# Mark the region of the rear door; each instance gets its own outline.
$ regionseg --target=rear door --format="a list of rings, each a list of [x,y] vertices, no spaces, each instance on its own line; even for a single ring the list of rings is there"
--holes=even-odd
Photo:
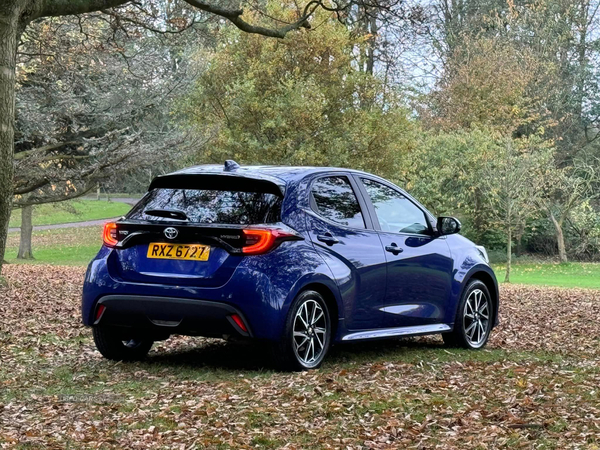
[[[399,327],[425,325],[443,322],[450,293],[453,266],[450,252],[445,238],[433,236],[431,225],[425,211],[402,192],[392,185],[364,176],[357,176],[362,192],[370,202],[369,207],[374,223],[374,227],[380,229],[379,233],[387,261],[387,284],[384,305],[386,327]]]
[[[172,186],[154,188],[130,211],[125,220],[117,222],[116,237],[119,243],[109,258],[109,268],[112,274],[126,281],[167,284],[182,286],[202,286],[211,287],[220,286],[227,282],[242,259],[239,249],[248,243],[249,237],[245,231],[258,225],[277,224],[280,218],[282,196],[274,189],[269,193],[259,188],[255,189],[247,183],[243,188],[230,181],[229,188],[224,186],[214,189],[209,186],[201,188]]]
[[[308,229],[311,240],[323,253],[329,266],[337,280],[344,303],[344,318],[346,327],[351,330],[370,329],[382,327],[383,314],[381,310],[384,300],[386,278],[385,257],[377,232],[373,229],[368,215],[364,209],[364,200],[356,194],[356,186],[348,175],[332,174],[320,176],[312,182],[310,192],[311,210],[308,215]]]

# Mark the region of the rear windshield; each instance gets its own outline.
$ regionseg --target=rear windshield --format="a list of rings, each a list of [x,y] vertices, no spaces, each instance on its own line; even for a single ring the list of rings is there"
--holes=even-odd
[[[217,190],[178,189],[156,188],[149,192],[130,212],[126,218],[131,219],[157,221],[170,221],[171,219],[146,214],[145,212],[151,210],[177,210],[182,211],[187,215],[189,222],[195,223],[244,225],[280,222],[281,208],[281,197],[270,193]]]

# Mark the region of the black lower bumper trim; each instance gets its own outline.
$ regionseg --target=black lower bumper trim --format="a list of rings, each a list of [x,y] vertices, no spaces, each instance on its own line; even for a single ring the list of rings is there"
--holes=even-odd
[[[246,337],[253,337],[250,328],[242,313],[236,308],[228,304],[212,301],[180,298],[128,295],[110,295],[102,297],[97,303],[96,312],[101,305],[106,308],[99,319],[95,322],[93,326],[107,326],[142,330],[159,334],[177,334],[197,336],[216,337],[235,334]],[[248,331],[245,331],[230,318],[235,314],[240,317]]]

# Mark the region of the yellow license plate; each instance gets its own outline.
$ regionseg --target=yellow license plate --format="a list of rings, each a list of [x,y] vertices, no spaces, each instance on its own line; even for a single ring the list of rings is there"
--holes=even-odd
[[[147,257],[157,259],[195,260],[198,261],[207,261],[209,257],[210,247],[206,245],[194,244],[180,244],[158,243],[150,243],[148,247]]]

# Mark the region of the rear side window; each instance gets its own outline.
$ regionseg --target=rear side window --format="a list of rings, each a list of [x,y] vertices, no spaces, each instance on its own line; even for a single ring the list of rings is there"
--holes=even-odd
[[[357,198],[347,178],[340,176],[334,176],[330,177],[324,177],[319,179],[313,183],[312,194],[317,211],[322,216],[334,222],[354,228],[365,228],[365,224]]]
[[[184,189],[156,188],[149,192],[130,212],[126,218],[131,219],[157,221],[168,221],[172,219],[146,214],[146,211],[155,210],[176,210],[184,212],[191,223],[244,225],[280,222],[282,197],[270,193],[250,192],[203,189]]]

